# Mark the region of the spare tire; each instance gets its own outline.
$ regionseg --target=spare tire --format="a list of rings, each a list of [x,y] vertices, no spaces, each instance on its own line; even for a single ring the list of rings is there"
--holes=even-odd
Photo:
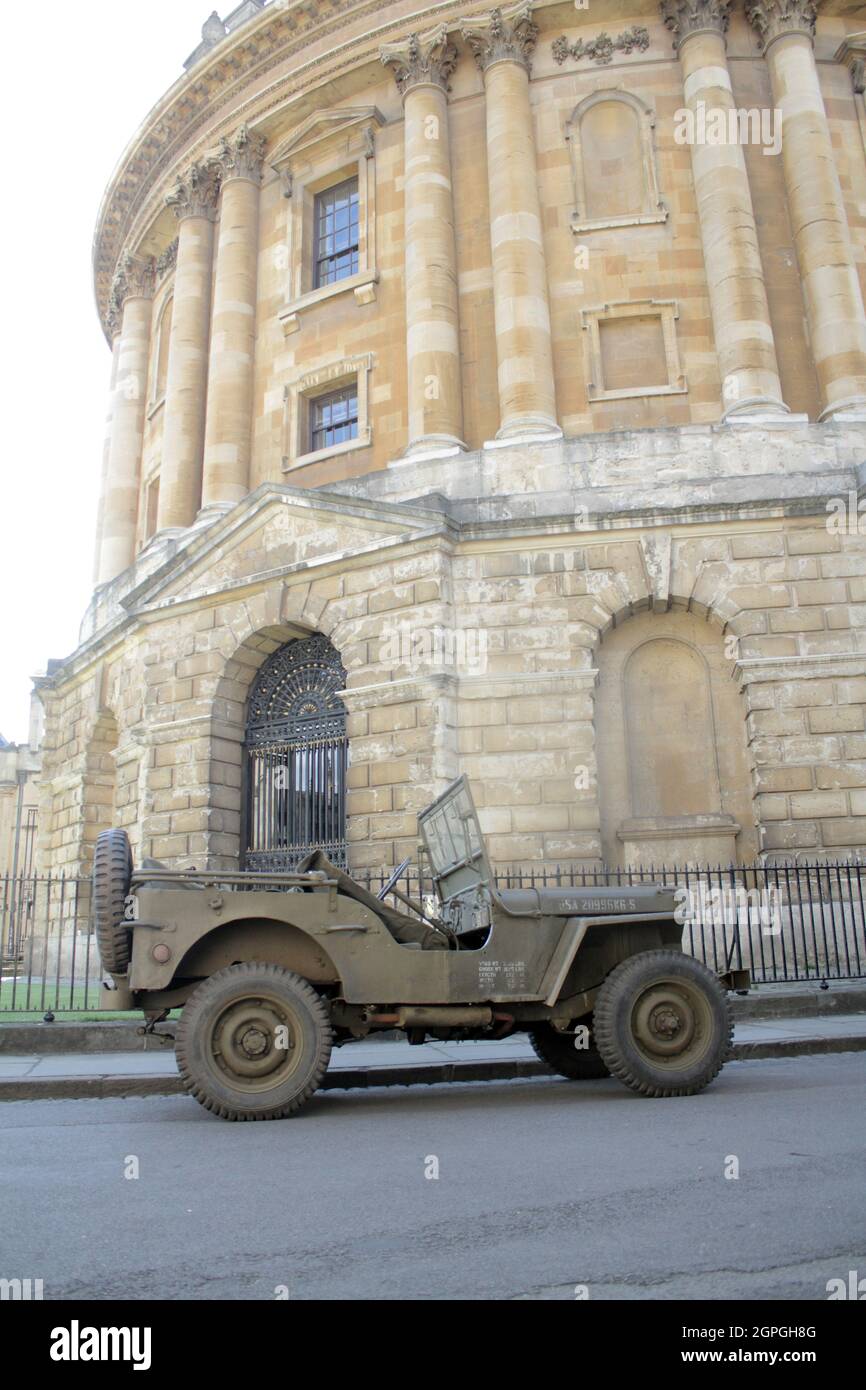
[[[131,957],[131,929],[125,917],[125,906],[130,887],[133,864],[128,834],[123,829],[111,829],[100,833],[95,848],[92,878],[92,910],[100,959],[104,970],[113,975],[122,975],[127,972]]]

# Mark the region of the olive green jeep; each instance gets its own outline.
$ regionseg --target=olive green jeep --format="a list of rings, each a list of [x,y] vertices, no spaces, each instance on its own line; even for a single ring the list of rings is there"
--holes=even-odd
[[[661,886],[497,888],[467,781],[461,777],[419,816],[419,826],[437,896],[415,903],[395,887],[404,864],[376,897],[316,851],[290,873],[172,871],[152,861],[135,870],[126,832],[109,829],[98,838],[93,871],[95,929],[107,981],[102,1004],[113,1010],[142,1009],[148,1031],[182,1006],[176,1037],[177,1064],[186,1089],[206,1108],[232,1121],[291,1116],[315,1093],[327,1069],[332,1048],[380,1031],[401,1029],[414,1044],[433,1039],[501,1039],[526,1031],[538,1056],[563,1076],[576,1080],[614,1076],[644,1097],[692,1095],[712,1082],[729,1054],[733,1024],[726,990],[747,985],[742,973],[720,977],[682,950],[673,889]]]

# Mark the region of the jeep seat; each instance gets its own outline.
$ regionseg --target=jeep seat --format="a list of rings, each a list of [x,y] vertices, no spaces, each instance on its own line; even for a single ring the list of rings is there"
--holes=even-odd
[[[379,917],[395,940],[404,945],[415,945],[427,950],[449,950],[450,946],[447,936],[426,925],[420,920],[388,906],[356,882],[345,872],[332,864],[321,849],[306,856],[297,866],[297,873],[323,872],[337,883],[339,892],[367,907]]]

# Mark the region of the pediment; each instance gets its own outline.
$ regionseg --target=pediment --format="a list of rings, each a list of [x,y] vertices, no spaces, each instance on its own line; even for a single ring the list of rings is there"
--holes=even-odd
[[[201,597],[257,587],[298,572],[323,572],[362,556],[393,548],[424,534],[449,527],[441,513],[267,483],[207,528],[186,533],[167,556],[163,564],[123,599],[123,607],[136,613]]]
[[[308,150],[326,140],[368,127],[379,127],[385,124],[385,117],[373,104],[325,109],[313,112],[292,131],[290,135],[278,143],[268,161],[275,170],[283,171]]]

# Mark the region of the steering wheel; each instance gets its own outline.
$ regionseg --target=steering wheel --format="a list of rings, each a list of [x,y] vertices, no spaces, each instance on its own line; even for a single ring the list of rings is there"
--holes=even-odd
[[[376,896],[379,901],[383,901],[392,890],[411,862],[411,858],[407,858],[393,871],[386,883]]]

